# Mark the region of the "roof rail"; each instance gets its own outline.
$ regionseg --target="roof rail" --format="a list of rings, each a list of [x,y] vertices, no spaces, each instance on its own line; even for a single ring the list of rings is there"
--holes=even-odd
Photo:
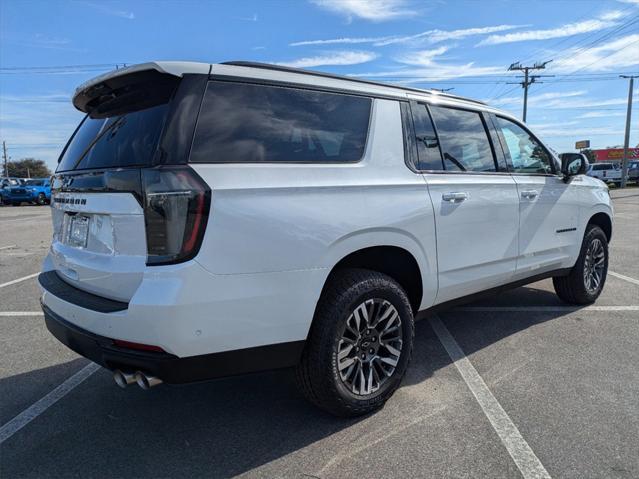
[[[227,61],[220,64],[256,68],[316,76],[341,80],[345,80],[360,83],[379,86],[395,88],[412,92],[422,93],[466,101],[483,105],[486,103],[480,101],[460,96],[439,92],[434,92],[429,90],[407,87],[394,84],[363,79],[317,71],[284,66],[274,64],[246,61]]]

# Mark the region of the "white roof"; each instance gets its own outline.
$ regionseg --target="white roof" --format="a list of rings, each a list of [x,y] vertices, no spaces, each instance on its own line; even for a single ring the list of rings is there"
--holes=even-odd
[[[152,70],[179,77],[185,74],[208,74],[224,76],[230,76],[304,84],[337,89],[341,89],[375,95],[395,97],[399,99],[422,99],[443,104],[448,103],[462,103],[469,107],[485,110],[491,108],[473,100],[467,99],[430,90],[421,90],[388,84],[364,81],[357,78],[352,78],[328,75],[324,73],[284,68],[281,69],[275,65],[268,65],[247,63],[242,65],[226,64],[214,64],[195,62],[165,61],[154,61],[117,69],[89,80],[76,88],[74,99],[82,92],[106,80],[136,72]]]

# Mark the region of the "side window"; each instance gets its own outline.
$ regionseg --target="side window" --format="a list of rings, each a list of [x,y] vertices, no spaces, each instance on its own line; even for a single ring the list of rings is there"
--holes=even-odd
[[[497,123],[505,140],[506,146],[506,151],[510,157],[514,172],[521,173],[553,174],[552,160],[550,155],[544,147],[529,133],[520,126],[508,120],[497,116]]]
[[[444,107],[432,106],[430,108],[437,131],[444,162],[444,170],[457,171],[496,172],[496,168],[493,153],[481,113]]]
[[[432,120],[427,108],[424,104],[413,104],[412,112],[415,131],[415,135],[418,152],[418,170],[443,170],[443,165],[442,158],[437,137]]]
[[[341,94],[283,87],[216,81],[210,81],[207,87],[196,129],[190,161],[207,163],[230,162],[246,163],[271,162],[351,162],[360,160],[363,155],[368,131],[371,102],[370,98]]]

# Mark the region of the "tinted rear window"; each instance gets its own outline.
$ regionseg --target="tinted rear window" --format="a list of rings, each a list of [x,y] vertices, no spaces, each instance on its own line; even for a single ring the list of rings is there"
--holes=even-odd
[[[206,91],[197,126],[190,161],[195,162],[242,162],[246,163],[267,162],[352,162],[360,160],[364,152],[368,128],[371,104],[371,98],[290,88],[225,82],[210,82]]]
[[[63,155],[56,172],[81,169],[120,167],[150,164],[156,149],[168,109],[168,104],[162,104],[154,107],[106,118],[95,119],[87,116],[83,121],[68,145]]]
[[[445,169],[453,171],[468,171],[491,172],[496,171],[494,157],[481,114],[477,112],[444,107],[432,106],[431,110],[438,134],[441,148],[443,155]]]

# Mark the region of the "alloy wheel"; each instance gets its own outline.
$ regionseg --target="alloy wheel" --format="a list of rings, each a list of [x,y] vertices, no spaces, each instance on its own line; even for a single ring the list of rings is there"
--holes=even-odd
[[[376,298],[367,300],[356,307],[347,319],[343,333],[338,343],[337,364],[341,381],[353,394],[361,396],[369,395],[379,390],[392,376],[399,361],[402,349],[402,328],[401,319],[397,310],[388,300]]]
[[[587,291],[591,294],[596,293],[602,284],[605,264],[605,252],[603,244],[601,240],[596,237],[589,245],[586,254],[584,264],[584,269],[583,273],[584,277],[584,284]]]

